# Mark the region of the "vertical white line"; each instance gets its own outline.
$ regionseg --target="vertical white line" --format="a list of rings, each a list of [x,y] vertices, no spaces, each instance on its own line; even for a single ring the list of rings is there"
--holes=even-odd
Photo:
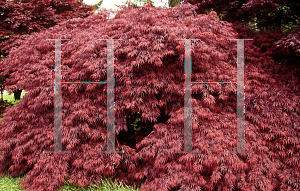
[[[64,40],[62,39],[46,39],[49,40],[55,40],[55,62],[54,69],[55,67],[54,91],[54,152],[52,151],[43,151],[46,153],[71,153],[71,151],[62,151],[62,105],[61,84],[61,40]],[[68,39],[63,39],[66,40]]]

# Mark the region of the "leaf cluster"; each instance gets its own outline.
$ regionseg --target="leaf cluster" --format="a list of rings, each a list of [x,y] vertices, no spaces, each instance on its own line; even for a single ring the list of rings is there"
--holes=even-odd
[[[194,4],[198,7],[196,11],[199,14],[207,13],[211,11],[217,12],[219,18],[225,21],[232,23],[239,34],[239,38],[253,39],[255,45],[261,48],[261,52],[268,54],[277,64],[283,64],[289,70],[293,72],[300,77],[300,72],[299,53],[300,49],[298,45],[299,44],[298,35],[300,30],[299,26],[300,16],[300,3],[296,1],[278,0],[264,1],[266,0],[249,0],[236,1],[228,0],[213,0],[209,1],[195,0],[187,0],[188,3]]]
[[[14,41],[18,41],[19,37],[18,35],[26,34],[30,34],[34,32],[45,30],[55,25],[60,22],[73,18],[81,17],[83,18],[93,14],[93,7],[82,3],[83,2],[72,0],[66,0],[62,1],[52,0],[47,0],[43,1],[37,0],[25,0],[21,1],[0,1],[0,19],[2,23],[0,27],[1,49],[1,55],[7,55],[8,51],[12,48],[9,44]],[[16,36],[11,37],[8,42],[7,36],[15,34]],[[2,42],[6,41],[6,43]]]
[[[9,51],[21,45],[23,40],[29,36],[25,34],[30,34],[36,32],[45,30],[59,23],[59,22],[73,18],[82,17],[86,17],[93,14],[93,7],[83,4],[81,0],[80,1],[74,0],[66,0],[62,1],[52,0],[41,1],[37,0],[16,0],[12,1],[0,1],[0,18],[1,22],[0,29],[0,56],[1,54],[0,68],[5,68],[6,66],[2,64],[3,58],[7,55]],[[2,89],[6,88],[2,85],[5,80],[0,83]],[[9,74],[3,78],[5,79],[8,77]]]

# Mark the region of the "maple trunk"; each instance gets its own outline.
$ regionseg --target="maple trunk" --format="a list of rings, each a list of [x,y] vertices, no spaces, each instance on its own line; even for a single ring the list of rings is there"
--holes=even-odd
[[[20,100],[21,98],[21,96],[22,90],[17,90],[13,92],[14,94],[14,99],[16,100]]]

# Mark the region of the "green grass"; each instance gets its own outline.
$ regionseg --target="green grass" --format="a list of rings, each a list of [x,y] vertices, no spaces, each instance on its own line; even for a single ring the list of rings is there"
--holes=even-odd
[[[69,184],[66,182],[64,183],[66,184],[57,191],[107,191],[111,190],[118,191],[138,191],[139,189],[134,187],[128,186],[124,184],[121,183],[123,182],[116,182],[118,181],[113,182],[111,179],[101,180],[103,185],[99,184],[95,184],[91,186],[83,187],[79,187],[78,185],[74,184]],[[0,179],[0,190],[3,191],[21,191],[25,190],[24,188],[18,189],[18,187],[22,184],[18,181],[26,175],[14,178],[8,178],[7,173]]]
[[[8,100],[8,102],[11,102],[15,105],[20,101],[22,100],[25,94],[23,92],[21,95],[21,100],[16,100],[15,102],[13,93],[9,95],[3,95],[3,99],[6,100]],[[0,100],[1,98],[1,93],[0,95]]]
[[[75,184],[71,184],[71,185],[66,182],[65,181],[65,185],[58,191],[106,191],[110,190],[119,191],[138,191],[139,189],[140,188],[131,187],[126,185],[121,182],[112,182],[110,178],[106,180],[100,180],[102,181],[102,185],[100,184],[96,184],[91,186],[85,187],[79,187],[79,186]],[[18,187],[22,184],[18,182],[20,181],[19,180],[25,176],[25,175],[14,178],[8,178],[8,172],[1,178],[0,179],[0,191],[21,191],[26,189],[18,189]],[[14,96],[13,94],[9,95],[3,95],[3,99],[6,100],[11,101],[15,105],[20,101],[22,100],[25,94],[23,92],[21,95],[21,100],[14,101]],[[4,119],[1,116],[0,119]],[[0,100],[1,98],[1,93],[0,95]]]
[[[137,188],[128,186],[116,181],[114,182],[113,183],[111,179],[106,179],[108,180],[101,180],[103,185],[99,184],[95,184],[91,186],[83,187],[79,187],[78,185],[74,184],[69,184],[66,182],[64,183],[66,184],[57,191],[107,191],[111,190],[118,191],[138,191],[139,189]],[[18,181],[26,175],[14,178],[8,178],[7,173],[0,179],[0,190],[3,191],[21,191],[25,190],[24,188],[18,189],[18,187],[22,184]]]

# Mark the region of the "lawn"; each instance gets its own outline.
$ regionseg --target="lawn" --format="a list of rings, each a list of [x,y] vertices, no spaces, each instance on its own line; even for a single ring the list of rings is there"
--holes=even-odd
[[[69,185],[66,181],[66,183],[59,191],[105,191],[109,190],[120,191],[136,191],[140,190],[138,188],[130,187],[126,185],[124,185],[120,182],[112,182],[110,178],[106,180],[102,180],[102,185],[97,185],[89,186],[84,188],[77,185]],[[25,176],[26,175],[14,178],[8,178],[6,173],[0,180],[0,190],[11,191],[19,191],[18,187],[20,186],[19,180]],[[15,106],[18,102],[22,100],[25,94],[23,92],[21,95],[21,100],[14,101],[14,96],[13,94],[9,95],[3,95],[4,100],[12,101]],[[1,95],[0,93],[0,97],[1,99]],[[22,189],[20,190],[24,190],[26,189]]]

